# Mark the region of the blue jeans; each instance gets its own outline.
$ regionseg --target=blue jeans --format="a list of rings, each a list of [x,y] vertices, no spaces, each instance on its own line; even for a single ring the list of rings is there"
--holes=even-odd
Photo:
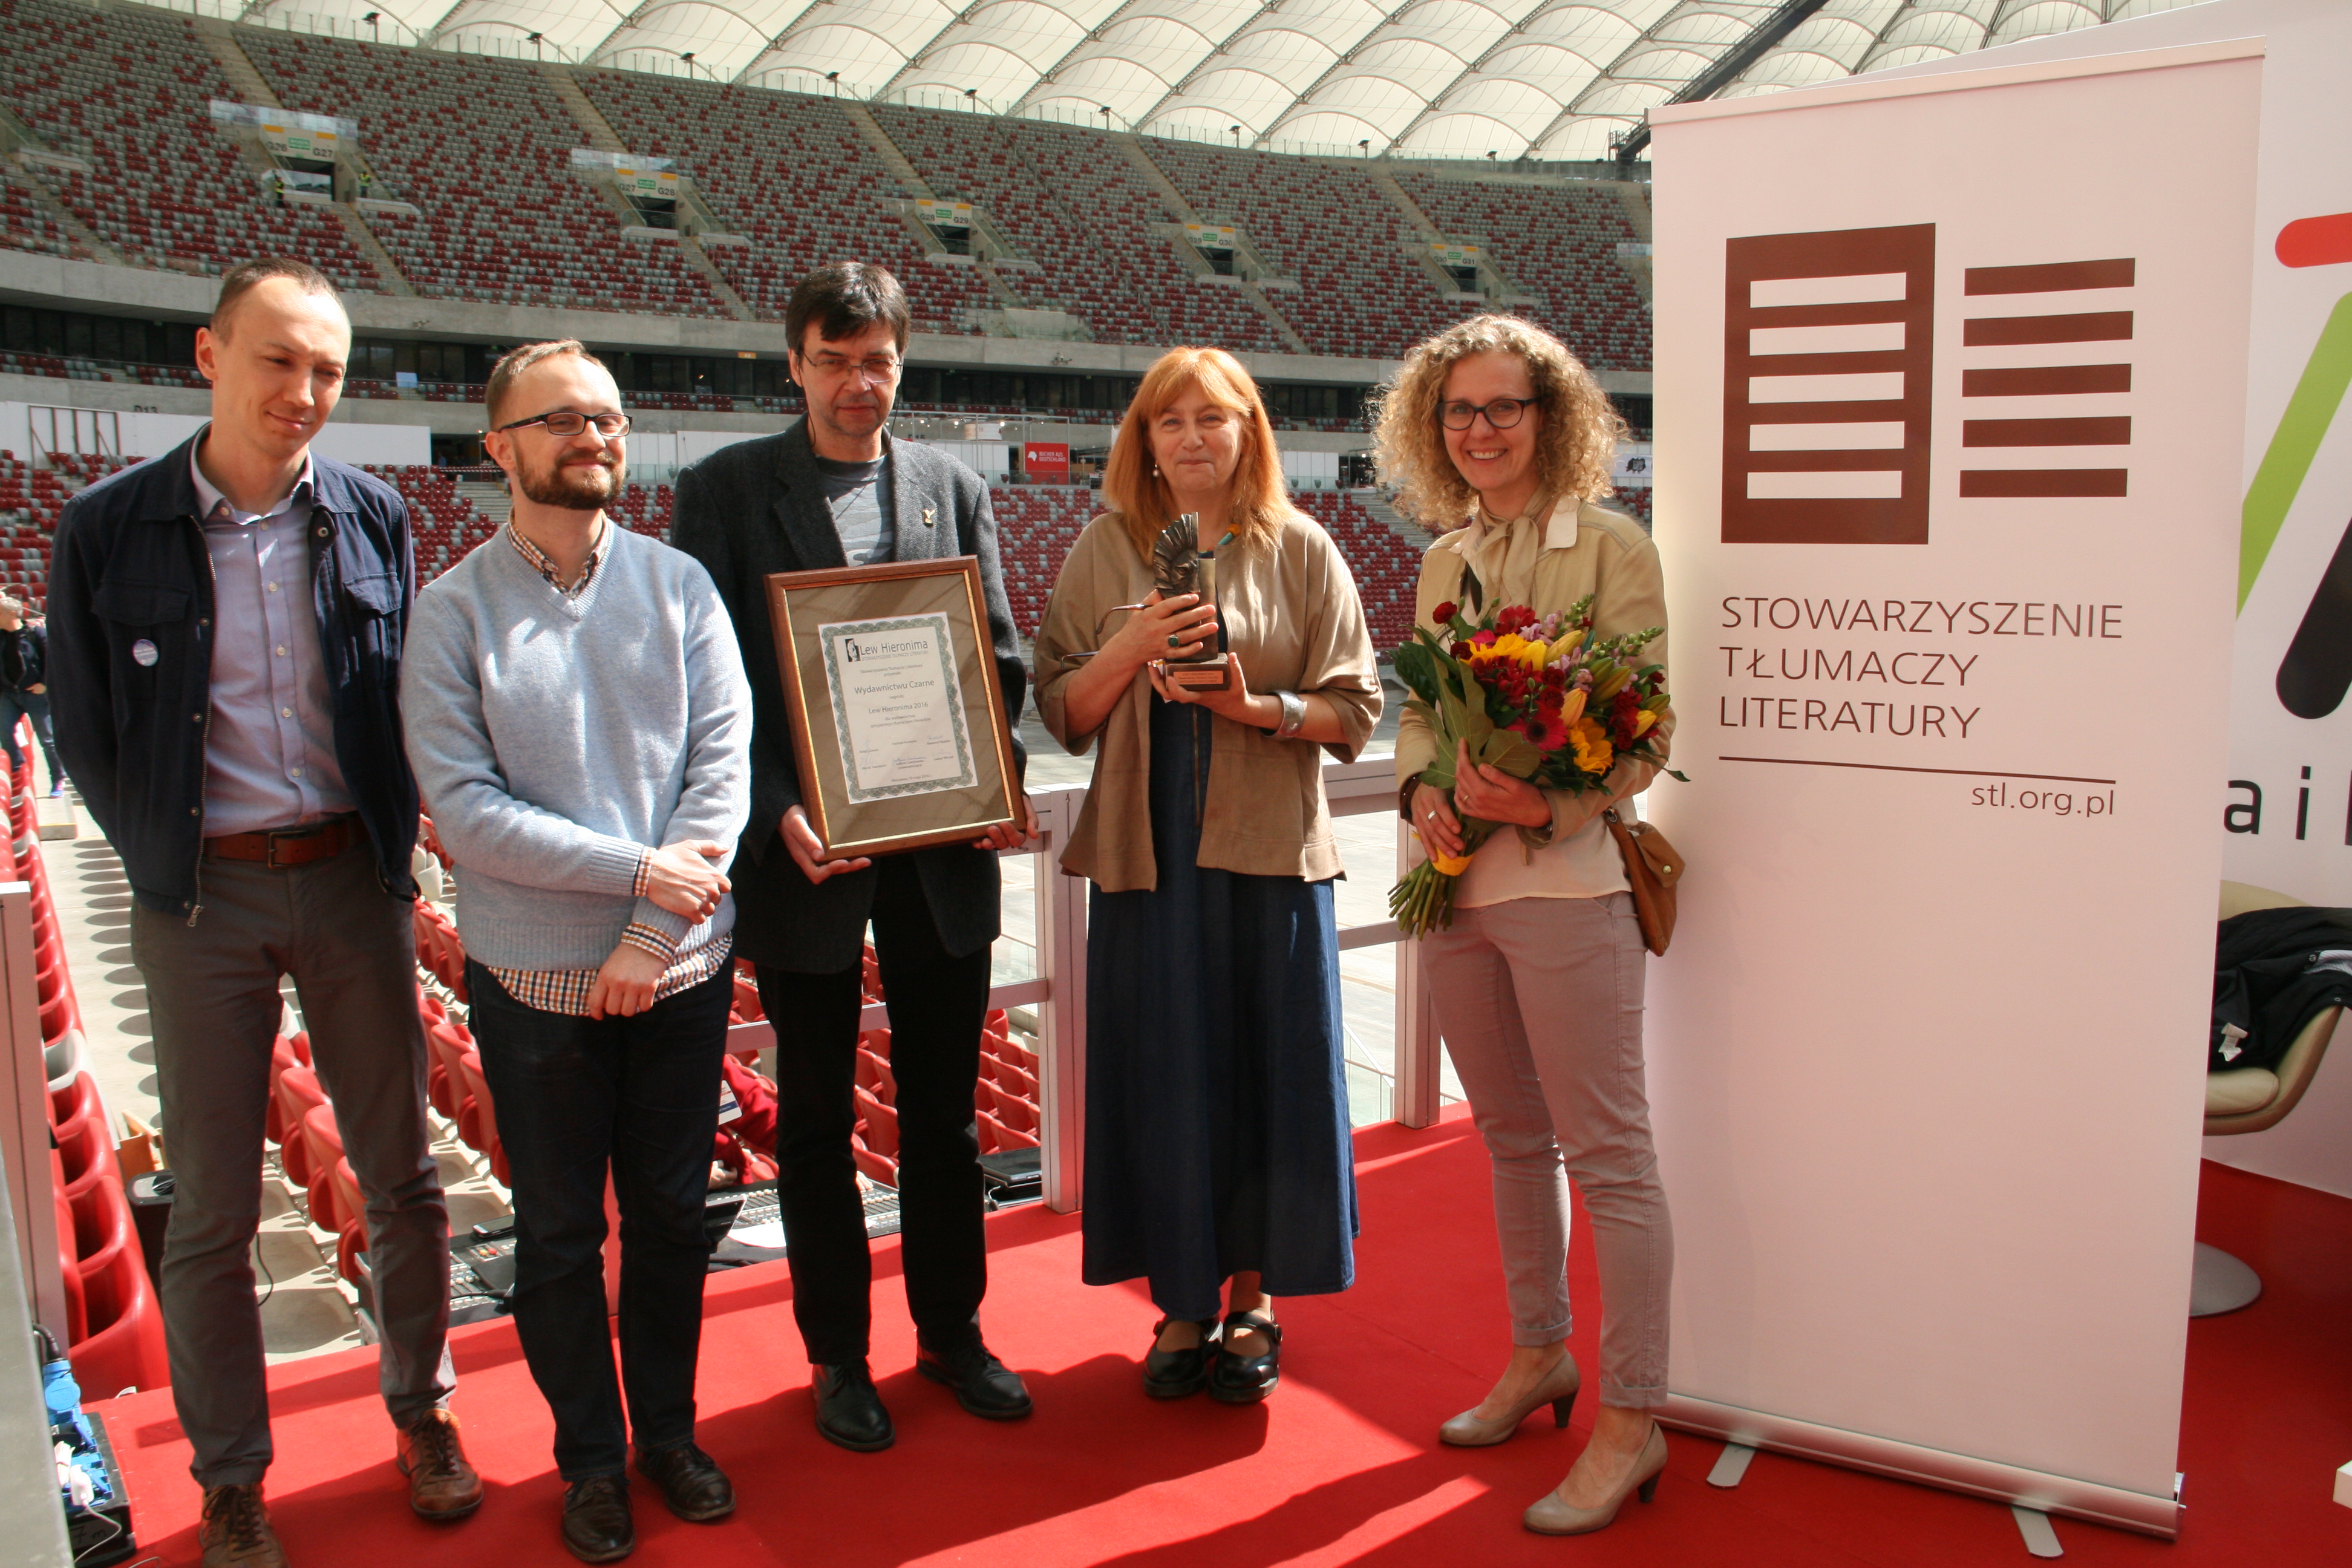
[[[58,760],[53,741],[49,699],[47,694],[0,690],[0,739],[12,769],[22,765],[24,760],[16,734],[16,722],[20,714],[30,718],[33,731],[42,749],[53,789],[60,785],[65,776]]]
[[[516,1001],[480,963],[467,963],[471,1017],[509,1168],[519,1240],[512,1311],[527,1363],[555,1418],[555,1464],[566,1482],[625,1472],[630,1433],[643,1452],[691,1441],[704,1282],[711,1252],[703,1222],[731,991],[728,968],[634,1016],[596,1019],[542,1012]],[[604,1187],[609,1164],[621,1217],[620,1380],[615,1379],[604,1284]]]

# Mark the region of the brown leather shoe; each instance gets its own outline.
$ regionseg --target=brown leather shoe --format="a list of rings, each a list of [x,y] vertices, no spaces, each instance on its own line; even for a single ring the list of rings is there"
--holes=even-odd
[[[483,1489],[478,1475],[464,1455],[458,1418],[447,1409],[435,1408],[401,1431],[398,1450],[398,1468],[410,1479],[412,1510],[421,1517],[444,1523],[464,1518],[475,1511],[482,1502]]]
[[[287,1560],[262,1500],[260,1483],[208,1487],[203,1500],[200,1533],[203,1568],[286,1568]]]

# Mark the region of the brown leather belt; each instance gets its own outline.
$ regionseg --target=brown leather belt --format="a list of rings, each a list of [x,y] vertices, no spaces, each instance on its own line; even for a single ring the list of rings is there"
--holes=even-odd
[[[355,814],[347,814],[321,823],[291,829],[242,833],[205,839],[205,853],[207,858],[264,863],[272,868],[289,868],[328,859],[343,852],[356,840],[362,829]]]

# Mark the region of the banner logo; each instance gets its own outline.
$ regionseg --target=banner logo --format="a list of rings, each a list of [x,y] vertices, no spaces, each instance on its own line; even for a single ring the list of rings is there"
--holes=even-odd
[[[2352,293],[2338,300],[2322,328],[2242,504],[2239,609],[2242,609],[2352,382]],[[2352,687],[2352,528],[2347,528],[2276,673],[2275,690],[2284,708],[2300,719],[2315,720],[2333,714]],[[2273,251],[2282,264],[2294,268],[2352,263],[2352,213],[2294,220],[2280,230]]]
[[[1741,237],[1727,240],[1722,540],[1726,542],[1917,544],[1928,542],[1935,321],[1936,226],[1917,226]],[[2053,359],[2105,359],[2105,352],[2062,347],[2129,342],[2135,321],[2130,309],[2070,310],[2075,292],[2099,290],[2105,307],[2137,281],[2134,258],[1966,268],[1962,292],[1972,300],[2037,295],[2045,308],[2032,313],[1969,315],[1963,321],[1961,396],[1993,398],[2129,394],[2129,363],[2017,363],[2016,348],[2051,346]],[[2048,452],[2020,466],[1986,458],[1959,471],[1958,495],[1964,500],[2120,498],[2128,492],[2126,467],[2076,465],[2074,448],[2129,447],[2131,417],[2102,405],[2095,415],[1963,419],[1963,448]]]

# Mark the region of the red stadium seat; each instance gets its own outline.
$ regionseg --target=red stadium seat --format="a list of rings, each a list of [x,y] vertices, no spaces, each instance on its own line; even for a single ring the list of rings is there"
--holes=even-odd
[[[860,1120],[859,1132],[866,1147],[874,1152],[895,1161],[898,1151],[898,1128],[896,1110],[862,1088],[852,1090]]]
[[[168,1384],[169,1372],[162,1315],[137,1247],[118,1251],[105,1271],[85,1281],[88,1335],[71,1346],[68,1352],[77,1382],[82,1385],[86,1398],[104,1398],[128,1388],[154,1389]]]
[[[345,1158],[343,1142],[331,1105],[320,1105],[305,1114],[299,1133],[304,1142],[310,1179],[306,1187],[310,1223],[321,1229],[340,1233],[353,1216],[341,1209],[333,1184],[334,1168]]]
[[[312,1068],[298,1066],[287,1068],[278,1074],[276,1089],[280,1106],[280,1122],[287,1134],[279,1147],[281,1166],[289,1184],[308,1190],[317,1174],[310,1163],[308,1141],[299,1133],[310,1112],[328,1102]]]

